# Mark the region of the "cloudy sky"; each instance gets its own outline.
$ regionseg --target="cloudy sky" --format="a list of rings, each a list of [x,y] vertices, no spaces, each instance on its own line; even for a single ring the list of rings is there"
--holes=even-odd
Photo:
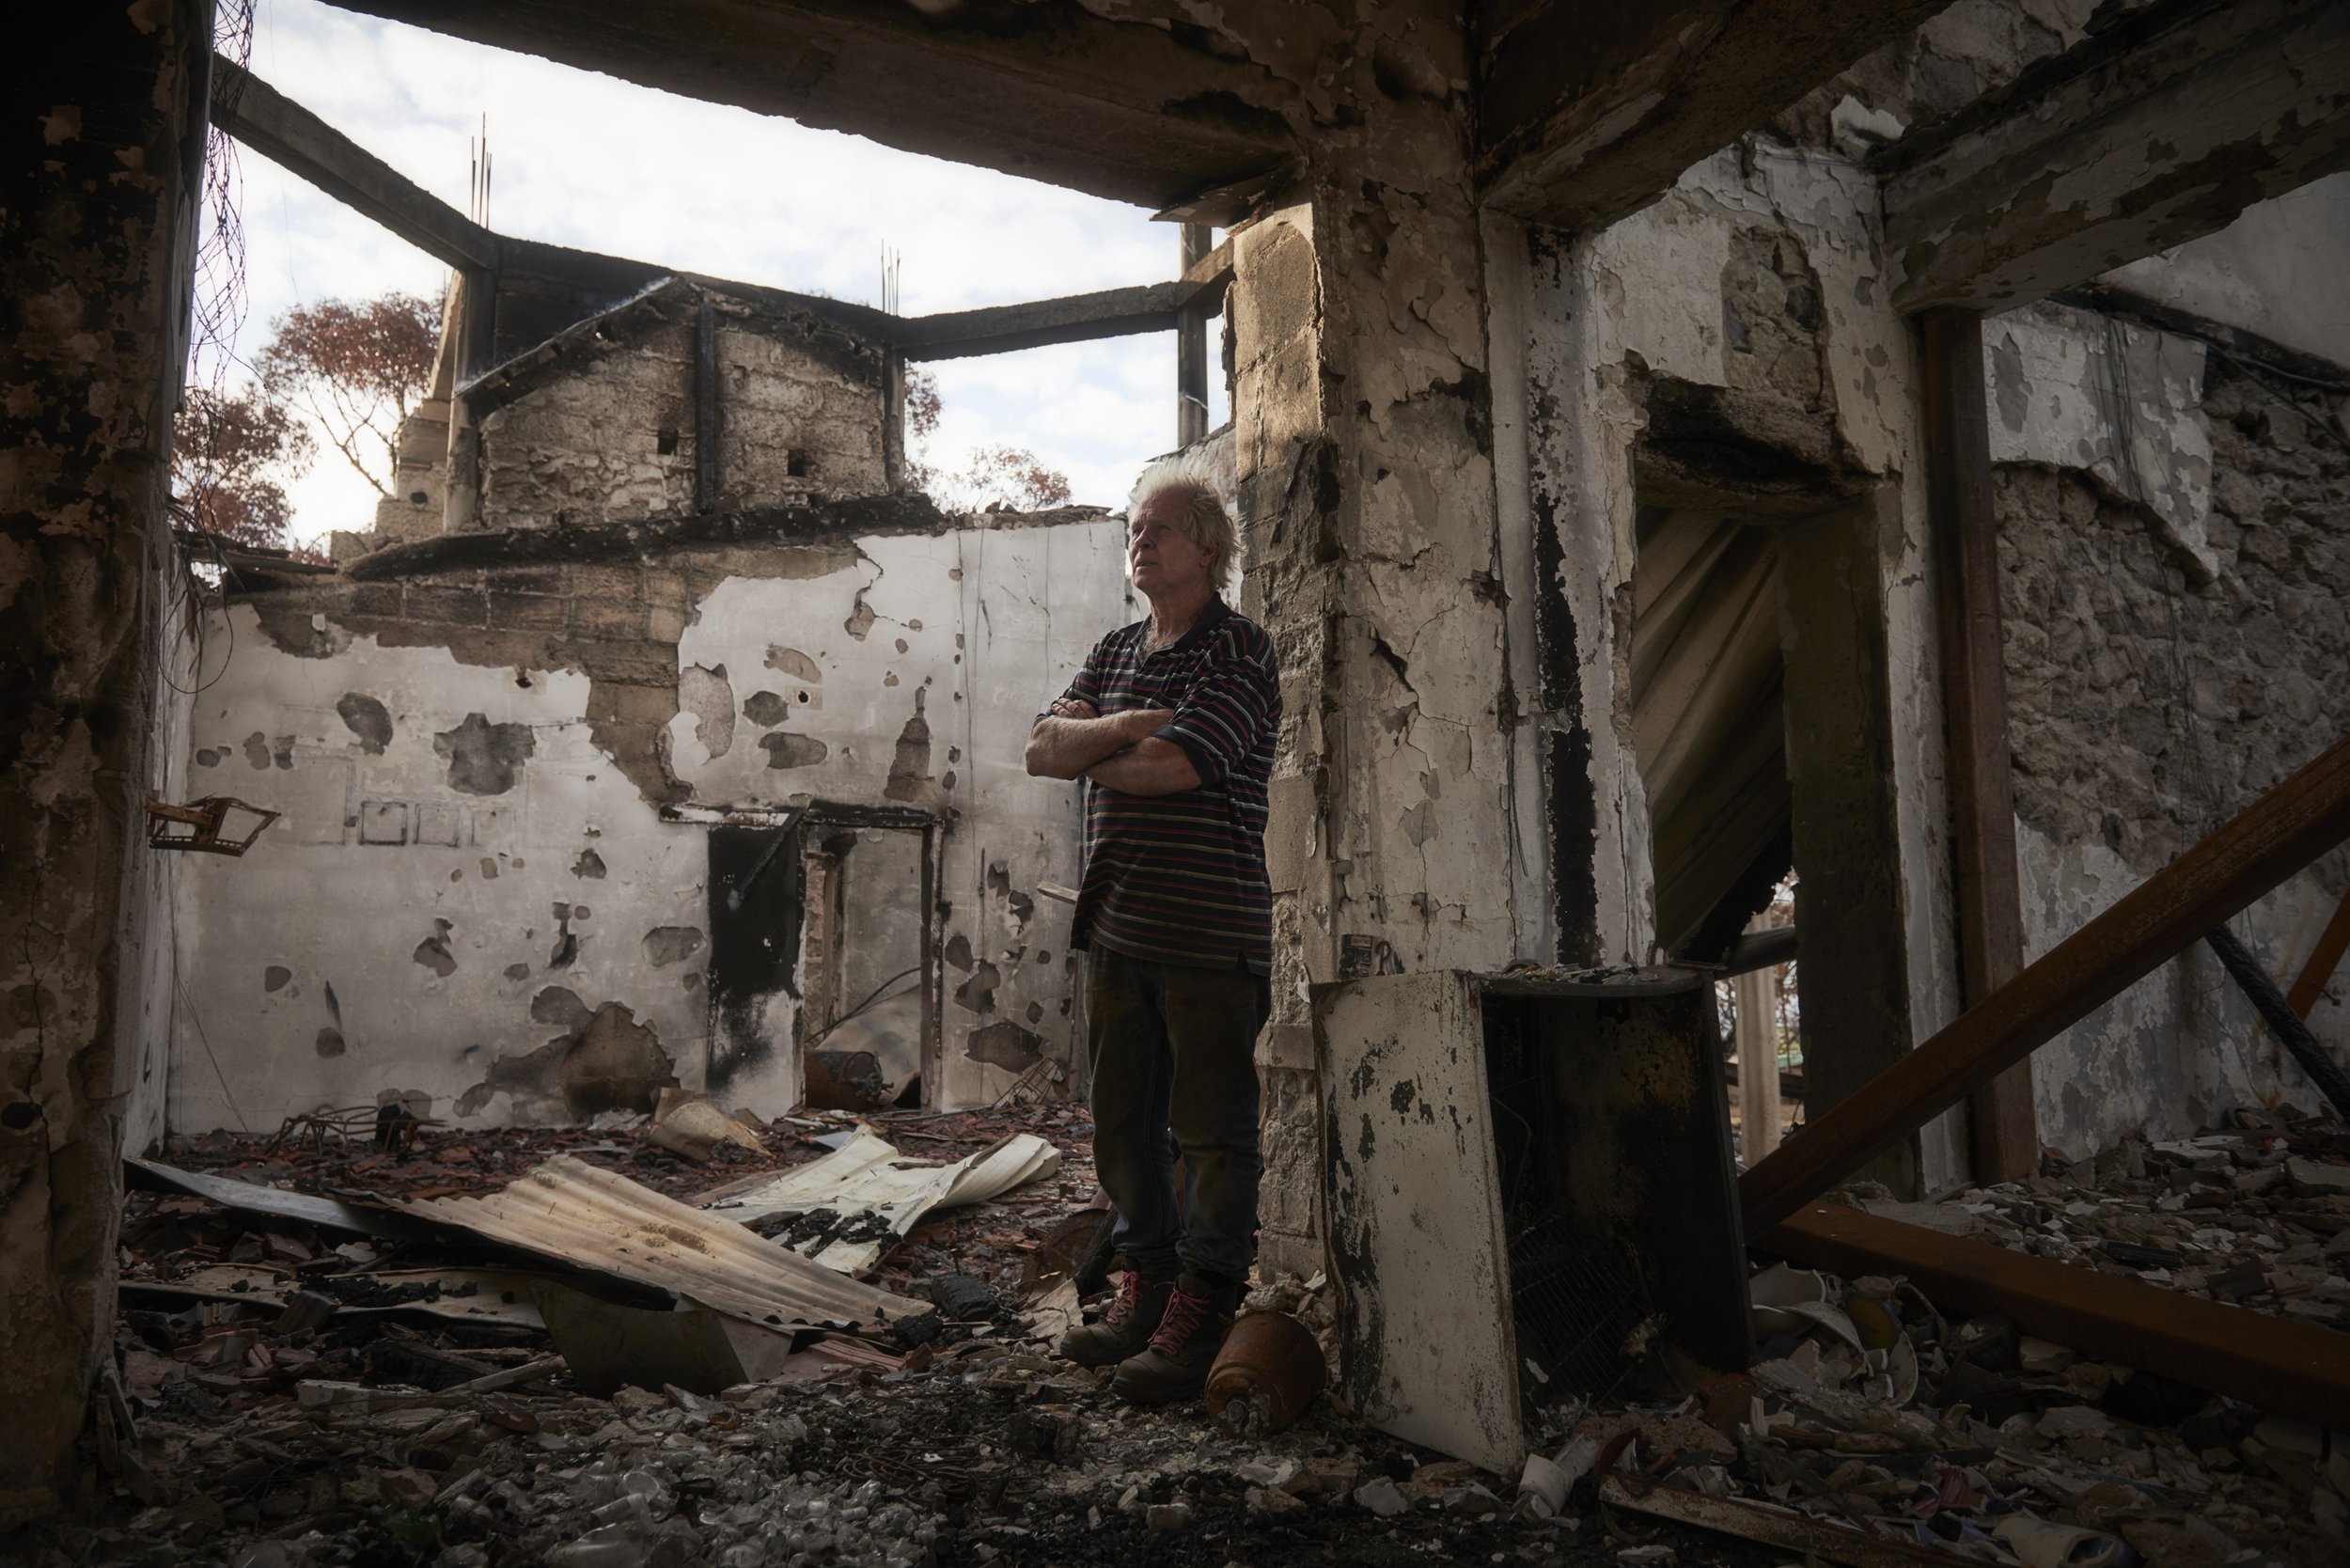
[[[883,247],[901,256],[900,309],[916,315],[1163,280],[1175,274],[1178,231],[1142,210],[641,86],[301,0],[257,0],[252,71],[461,211],[466,205],[469,148],[486,112],[494,174],[488,222],[496,231],[736,279],[878,305]],[[1163,334],[936,364],[946,414],[929,457],[949,469],[976,444],[1025,446],[1070,477],[1078,501],[1120,502],[1140,461],[1173,445],[1174,338]],[[400,290],[437,295],[446,281],[442,266],[250,150],[239,149],[248,308],[235,352],[248,361],[267,339],[270,321],[292,305]],[[375,493],[321,443],[321,456],[293,489],[298,538],[370,526]]]

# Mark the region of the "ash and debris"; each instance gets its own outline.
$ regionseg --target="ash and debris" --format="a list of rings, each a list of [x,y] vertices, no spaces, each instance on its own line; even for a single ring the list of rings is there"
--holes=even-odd
[[[2185,1139],[2152,1141],[2135,1136],[2077,1163],[2049,1162],[2043,1174],[2016,1183],[1964,1190],[1935,1204],[1899,1204],[1882,1191],[1847,1190],[1848,1200],[1882,1215],[2209,1298],[2339,1329],[2350,1329],[2350,1135],[2337,1121],[2284,1109],[2238,1108],[2224,1124]]]
[[[928,1220],[884,1258],[874,1282],[957,1309],[890,1341],[823,1336],[780,1377],[704,1396],[671,1388],[580,1394],[535,1326],[426,1313],[375,1274],[455,1260],[425,1244],[362,1240],[144,1190],[129,1196],[118,1356],[74,1513],[8,1555],[29,1564],[362,1565],[380,1568],[1013,1564],[1560,1562],[1658,1567],[1781,1563],[1794,1553],[1663,1521],[1597,1496],[1666,1488],[1782,1509],[1962,1559],[2038,1568],[2322,1568],[2349,1563],[2350,1441],[2030,1338],[2001,1318],[1950,1319],[1904,1281],[1768,1269],[1757,1363],[1668,1402],[1568,1401],[1543,1416],[1525,1475],[1496,1476],[1369,1429],[1324,1398],[1284,1433],[1235,1439],[1194,1407],[1136,1411],[1037,1339],[1038,1252],[1092,1197],[1089,1124],[1065,1106],[1009,1113],[883,1120],[885,1135],[944,1161],[1031,1130],[1064,1151],[1058,1177]],[[1959,1193],[1927,1218],[2069,1260],[2336,1326],[2350,1226],[2350,1137],[2334,1122],[2252,1111],[2195,1140],[2123,1146],[2022,1184]],[[456,1134],[423,1127],[389,1152],[328,1137],[276,1142],[213,1137],[171,1151],[176,1164],[351,1199],[487,1191],[563,1152],[682,1198],[764,1168],[757,1154],[722,1148],[700,1165],[646,1144],[639,1126]],[[169,1282],[236,1259],[277,1289],[271,1300],[169,1299]],[[1251,1307],[1294,1311],[1335,1354],[1330,1290],[1286,1277],[1258,1289]],[[812,1159],[849,1118],[805,1117],[757,1129],[775,1168]],[[2248,1260],[2264,1286],[2227,1295]]]

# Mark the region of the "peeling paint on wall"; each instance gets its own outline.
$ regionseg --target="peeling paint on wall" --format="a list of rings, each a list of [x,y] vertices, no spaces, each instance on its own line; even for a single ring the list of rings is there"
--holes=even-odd
[[[345,694],[337,701],[337,711],[368,755],[382,755],[393,733],[393,724],[387,710],[380,700],[368,695],[353,692]]]
[[[697,927],[663,926],[648,931],[642,940],[646,958],[656,969],[684,961],[701,949],[704,941],[703,933]]]
[[[491,724],[480,712],[469,713],[460,726],[434,735],[434,751],[448,760],[447,783],[459,792],[479,795],[498,795],[515,788],[525,761],[536,748],[535,737],[527,725],[511,723]]]
[[[448,920],[436,918],[433,923],[435,931],[418,944],[412,956],[414,963],[431,969],[440,978],[445,979],[456,972],[459,964],[449,949],[448,940],[452,928]]]

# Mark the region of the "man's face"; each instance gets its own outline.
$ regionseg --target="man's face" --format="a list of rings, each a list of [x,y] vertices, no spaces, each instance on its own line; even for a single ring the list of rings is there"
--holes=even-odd
[[[1149,599],[1180,594],[1211,583],[1215,552],[1192,541],[1181,517],[1187,498],[1179,493],[1163,493],[1148,501],[1131,519],[1127,555],[1130,575],[1136,588]]]

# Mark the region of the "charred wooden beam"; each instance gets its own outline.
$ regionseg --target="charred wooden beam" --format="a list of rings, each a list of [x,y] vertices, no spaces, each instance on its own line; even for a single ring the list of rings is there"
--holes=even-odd
[[[1821,0],[1681,0],[1662,5],[1597,7],[1562,0],[1508,0],[1476,8],[1480,145],[1476,161],[1486,201],[1521,218],[1587,231],[1603,227],[1664,193],[1688,167],[1776,115],[1879,46],[1906,34],[1941,8],[1939,0],[1887,0],[1865,6]]]
[[[1197,303],[1180,311],[1177,329],[1177,446],[1183,448],[1206,436],[1208,427],[1208,393],[1207,311]],[[1185,277],[1210,255],[1213,231],[1208,225],[1185,223],[1180,227],[1180,273]]]
[[[2350,948],[2350,888],[2346,888],[2342,901],[2323,933],[2287,998],[2287,1004],[2297,1017],[2306,1020],[2322,992]]]
[[[498,261],[499,237],[430,194],[315,115],[227,58],[215,55],[212,64],[212,121],[242,144],[270,159],[414,245],[454,268],[494,271]]]
[[[1885,252],[1902,271],[1891,297],[1905,311],[1953,304],[1990,311],[2028,302],[2223,227],[2247,207],[2350,165],[2350,8],[2327,0],[2169,0],[2027,71],[2008,87],[1938,123],[1917,128],[1883,153]]]
[[[1008,353],[1036,347],[1178,329],[1189,312],[1204,318],[1217,309],[1231,274],[1230,243],[1202,258],[1182,279],[1055,299],[907,318],[898,328],[898,344],[907,360],[919,361]]]
[[[2095,1356],[2322,1424],[2337,1422],[2350,1404],[2350,1334],[2265,1314],[1966,1238],[1957,1237],[1839,1206],[1812,1203],[1754,1238],[1757,1249],[1850,1277],[1873,1274],[1905,1276],[1943,1310],[2005,1313],[2025,1331]]]
[[[1924,1123],[2172,957],[2350,836],[2350,737],[2334,745],[1935,1035],[1816,1118],[1741,1178],[1741,1196],[1750,1234],[1783,1220],[1862,1163],[1901,1143]]]
[[[2267,1025],[2320,1091],[2346,1118],[2350,1118],[2350,1075],[2329,1056],[2255,957],[2232,932],[2222,925],[2206,933],[2204,940]]]
[[[1724,954],[1719,964],[1723,978],[1731,978],[1753,970],[1795,961],[1799,951],[1799,933],[1794,925],[1742,933]]]
[[[2023,965],[2023,947],[1991,450],[1980,314],[1941,308],[1919,320],[1923,371],[1928,515],[1935,547],[1937,621],[1944,674],[1962,1006],[1973,1006],[2012,980]],[[2015,1180],[2035,1168],[2039,1153],[2030,1064],[2027,1058],[1970,1095],[1970,1137],[1974,1176],[1985,1184]]]

